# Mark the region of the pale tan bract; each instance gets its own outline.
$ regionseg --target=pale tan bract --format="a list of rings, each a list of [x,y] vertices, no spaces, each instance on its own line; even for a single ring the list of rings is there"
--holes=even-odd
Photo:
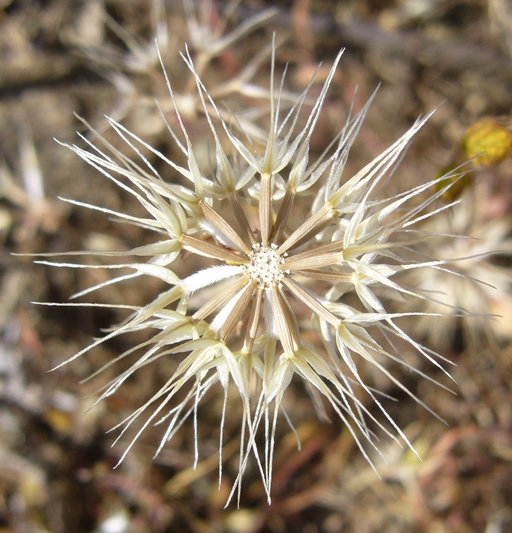
[[[106,385],[98,401],[111,395],[135,372],[165,356],[181,358],[176,370],[153,396],[120,423],[120,436],[137,421],[142,420],[121,461],[148,424],[166,424],[157,454],[190,416],[197,431],[197,406],[212,386],[219,383],[226,394],[220,422],[220,461],[228,391],[235,386],[243,404],[238,475],[229,499],[241,489],[242,478],[251,454],[255,458],[270,502],[275,432],[284,393],[294,377],[303,380],[311,390],[321,394],[331,408],[349,428],[364,455],[373,463],[364,443],[378,451],[368,420],[391,438],[413,446],[388,413],[373,389],[364,382],[360,362],[381,372],[394,386],[424,404],[389,371],[390,362],[419,373],[397,353],[389,339],[394,336],[441,369],[438,355],[411,339],[396,323],[394,319],[416,313],[388,313],[382,294],[395,292],[405,298],[426,298],[421,294],[400,285],[393,277],[405,270],[439,267],[443,262],[414,263],[401,257],[425,237],[413,228],[441,209],[429,208],[445,189],[431,195],[432,181],[390,198],[374,197],[377,186],[393,170],[412,138],[429,117],[421,118],[393,144],[353,176],[344,175],[345,162],[373,97],[356,116],[350,116],[343,128],[319,157],[310,152],[310,142],[332,79],[342,54],[337,55],[321,92],[303,121],[302,112],[310,87],[305,90],[286,114],[281,108],[284,77],[278,89],[275,85],[273,50],[269,92],[270,112],[266,147],[259,153],[244,136],[229,126],[197,74],[188,52],[182,56],[195,79],[196,87],[212,136],[216,168],[210,174],[200,167],[190,138],[175,104],[176,117],[181,133],[174,132],[165,118],[171,138],[184,155],[188,165],[181,166],[110,118],[108,123],[136,157],[127,156],[96,132],[94,144],[82,135],[83,145],[64,145],[134,197],[147,210],[147,217],[138,217],[71,200],[66,201],[114,216],[118,220],[148,229],[160,237],[158,241],[126,252],[99,253],[95,255],[131,256],[139,259],[96,268],[131,270],[74,296],[78,297],[142,275],[160,278],[165,285],[160,294],[143,307],[113,306],[131,309],[131,315],[119,326],[62,364],[71,362],[98,345],[124,333],[147,328],[158,332],[149,340],[106,363],[106,367],[138,351],[142,354],[135,363]],[[215,260],[214,265],[179,279],[171,265],[184,251]],[[181,178],[175,181],[163,180],[154,163],[155,159],[168,168],[167,174]],[[295,215],[305,196],[310,214],[299,224]],[[382,414],[379,418],[355,389],[362,390]],[[194,293],[214,294],[197,307]],[[315,331],[317,342],[305,341],[305,330]],[[90,268],[86,265],[53,262],[54,266]],[[265,447],[258,449],[256,435],[263,432]],[[305,321],[296,311],[304,308],[312,318]],[[164,71],[171,99],[176,97]],[[248,215],[256,208],[257,220]],[[315,290],[321,281],[322,293]],[[199,454],[196,437],[196,462]]]

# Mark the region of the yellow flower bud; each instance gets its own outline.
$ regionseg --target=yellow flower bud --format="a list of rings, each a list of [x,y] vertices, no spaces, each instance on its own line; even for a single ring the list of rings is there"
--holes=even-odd
[[[485,166],[491,166],[499,163],[507,157],[512,152],[512,130],[503,126],[493,117],[484,117],[469,127],[465,133],[461,145],[462,150],[467,158],[474,158],[474,163]]]

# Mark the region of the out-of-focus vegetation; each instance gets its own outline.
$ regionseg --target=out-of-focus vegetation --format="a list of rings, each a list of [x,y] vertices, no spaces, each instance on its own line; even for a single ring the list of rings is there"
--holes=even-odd
[[[195,532],[372,532],[491,533],[512,531],[512,310],[510,298],[510,211],[512,192],[511,126],[512,122],[512,9],[505,0],[394,1],[374,0],[268,2],[264,0],[241,1],[223,27],[231,2],[127,0],[0,1],[0,312],[0,532]],[[303,91],[319,61],[324,61],[312,90],[318,90],[339,47],[347,47],[312,143],[320,152],[344,123],[350,103],[358,110],[379,82],[383,82],[347,166],[354,171],[380,152],[421,114],[439,106],[386,187],[395,192],[425,181],[473,156],[470,173],[451,201],[464,198],[438,232],[458,233],[461,219],[480,241],[491,239],[502,253],[481,259],[477,271],[490,273],[485,282],[498,288],[459,303],[477,313],[499,315],[490,319],[451,320],[440,331],[438,322],[409,324],[416,337],[454,362],[457,396],[405,372],[399,378],[449,423],[445,426],[396,389],[384,390],[400,400],[387,406],[424,459],[420,463],[409,450],[383,446],[386,463],[375,457],[382,479],[378,479],[359,453],[349,432],[337,422],[318,421],[307,393],[298,386],[285,402],[288,414],[296,423],[302,446],[297,452],[295,436],[283,422],[276,450],[272,506],[268,508],[257,470],[246,474],[240,508],[222,509],[236,473],[238,413],[235,406],[226,424],[224,480],[217,489],[217,429],[223,398],[214,396],[201,411],[200,440],[203,444],[198,468],[193,470],[192,428],[184,428],[154,462],[152,457],[159,438],[158,427],[144,433],[123,464],[114,470],[124,443],[110,447],[115,435],[106,432],[165,379],[165,368],[147,369],[118,394],[88,411],[95,390],[107,380],[78,383],[132,344],[130,339],[116,340],[55,373],[46,372],[86,345],[102,329],[123,319],[113,311],[102,309],[39,307],[29,302],[66,301],[71,294],[103,280],[103,271],[51,269],[9,254],[88,249],[129,249],[149,238],[142,229],[115,223],[104,216],[58,201],[59,196],[128,211],[137,209],[132,199],[55,143],[52,137],[76,143],[75,130],[84,131],[74,112],[102,131],[106,130],[105,114],[111,114],[167,154],[178,159],[153,99],[157,97],[165,114],[173,115],[153,43],[156,36],[191,133],[199,145],[207,127],[193,99],[189,77],[178,53],[188,41],[193,53],[204,59],[201,75],[225,111],[257,124],[266,117],[265,95],[258,90],[268,84],[268,57],[263,52],[275,30],[280,44],[276,59],[280,72],[288,62],[287,89],[292,93]],[[87,301],[144,303],[159,287],[155,282],[104,288]],[[201,53],[200,27],[219,39],[251,17],[259,20],[253,31],[217,54]],[[428,369],[432,376],[449,386],[449,379]],[[265,9],[276,6],[276,11],[257,19]],[[255,71],[244,70],[254,57]]]

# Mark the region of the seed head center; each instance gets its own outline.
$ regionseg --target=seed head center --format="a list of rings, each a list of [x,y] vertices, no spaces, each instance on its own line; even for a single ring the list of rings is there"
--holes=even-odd
[[[249,255],[250,263],[244,267],[246,275],[251,279],[256,280],[262,289],[268,289],[279,285],[282,279],[288,271],[279,268],[280,264],[284,263],[284,258],[277,253],[277,246],[274,244],[265,247],[258,243],[252,246],[252,250]]]

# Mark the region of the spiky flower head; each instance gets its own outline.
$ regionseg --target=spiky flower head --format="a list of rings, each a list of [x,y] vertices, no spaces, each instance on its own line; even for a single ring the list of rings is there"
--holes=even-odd
[[[440,368],[436,354],[411,339],[397,324],[395,319],[415,313],[388,313],[385,306],[386,293],[421,299],[425,296],[403,287],[393,278],[404,270],[439,266],[443,261],[408,262],[409,249],[423,237],[413,227],[430,216],[429,207],[443,191],[431,195],[432,181],[392,197],[377,197],[376,189],[395,167],[408,144],[429,117],[421,118],[387,149],[353,176],[344,175],[345,163],[371,100],[349,120],[319,157],[309,146],[342,51],[337,56],[322,88],[305,120],[301,120],[311,83],[286,113],[282,108],[283,80],[276,88],[273,56],[269,91],[270,113],[266,144],[260,151],[243,132],[228,124],[199,76],[187,51],[182,57],[192,73],[209,127],[215,153],[213,170],[202,169],[178,107],[174,106],[179,133],[162,117],[186,164],[181,166],[110,118],[110,125],[136,158],[125,155],[94,130],[95,143],[81,136],[87,146],[65,145],[140,202],[148,214],[140,217],[74,201],[70,202],[115,216],[118,220],[150,230],[158,236],[156,242],[124,252],[102,252],[95,255],[132,256],[138,259],[100,268],[132,270],[79,293],[77,297],[138,276],[154,276],[166,284],[158,296],[141,307],[131,306],[131,315],[107,335],[65,361],[69,363],[110,338],[147,328],[157,332],[148,340],[118,356],[116,362],[138,352],[137,360],[105,387],[99,399],[112,395],[136,372],[162,358],[181,358],[178,366],[149,399],[119,424],[121,436],[134,425],[138,428],[121,461],[143,430],[153,423],[166,424],[157,454],[190,416],[197,434],[197,408],[207,391],[219,383],[226,397],[235,387],[243,405],[238,476],[230,497],[239,489],[249,456],[254,455],[266,492],[270,494],[275,433],[283,397],[293,379],[301,379],[317,398],[319,393],[350,430],[363,453],[372,462],[364,443],[376,449],[374,433],[367,427],[367,420],[397,441],[410,442],[385,409],[372,387],[364,382],[362,367],[372,368],[421,403],[389,370],[390,363],[415,369],[394,349],[393,335]],[[214,264],[179,278],[172,266],[184,253],[207,257]],[[373,415],[361,393],[372,399],[382,416]],[[156,167],[155,160],[169,168],[165,179]],[[227,404],[221,416],[220,449]],[[176,97],[164,71],[171,100]],[[85,267],[75,263],[53,263],[59,266]],[[263,433],[263,449],[256,437]]]

